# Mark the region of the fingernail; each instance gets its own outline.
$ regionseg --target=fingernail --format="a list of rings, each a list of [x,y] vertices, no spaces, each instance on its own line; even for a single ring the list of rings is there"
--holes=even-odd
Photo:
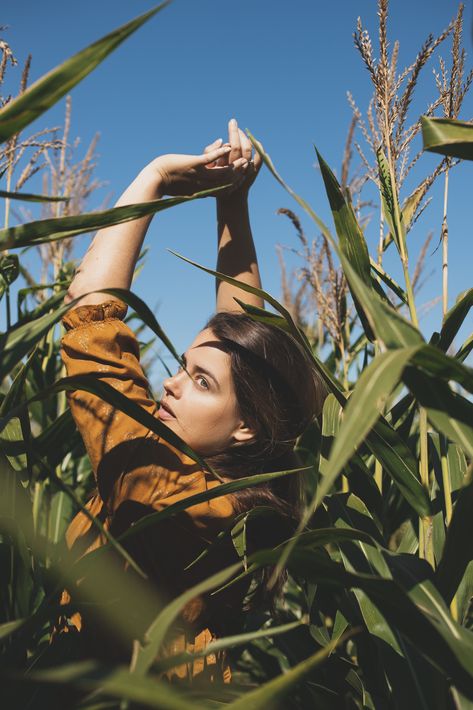
[[[230,124],[233,126],[235,126],[237,123],[235,118],[233,118],[230,120]]]

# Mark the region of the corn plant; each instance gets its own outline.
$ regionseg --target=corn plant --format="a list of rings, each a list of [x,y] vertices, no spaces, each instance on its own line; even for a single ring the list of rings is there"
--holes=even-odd
[[[168,199],[93,212],[55,210],[42,219],[0,229],[0,304],[10,314],[0,348],[0,636],[2,700],[8,708],[78,707],[90,708],[148,707],[182,709],[209,708],[226,703],[230,708],[471,708],[473,701],[473,558],[472,535],[473,371],[464,363],[473,346],[471,335],[453,356],[448,352],[473,302],[473,290],[460,294],[428,342],[420,332],[406,237],[430,180],[400,203],[402,137],[413,83],[434,46],[455,31],[458,52],[460,13],[438,42],[430,39],[420,61],[412,66],[403,103],[388,94],[374,106],[382,127],[373,143],[375,162],[368,170],[379,190],[382,224],[377,259],[369,255],[360,201],[353,200],[346,171],[339,182],[321,155],[316,153],[335,227],[331,230],[304,199],[289,188],[256,138],[250,137],[273,176],[310,218],[322,236],[313,254],[293,210],[285,210],[297,228],[325,320],[313,325],[300,309],[302,293],[294,308],[286,285],[284,306],[271,295],[193,262],[188,264],[240,287],[242,309],[290,334],[309,355],[328,392],[321,417],[298,440],[301,468],[238,479],[145,517],[117,540],[91,515],[107,543],[74,562],[63,542],[66,526],[88,497],[93,483],[83,445],[62,399],[65,391],[83,388],[130,415],[209,469],[208,465],[161,423],[113,388],[87,377],[62,377],[55,326],[73,305],[61,302],[72,275],[72,264],[59,255],[49,284],[41,284],[46,295],[38,300],[23,298],[15,322],[7,293],[24,271],[16,250],[42,245],[53,247],[86,232],[164,210],[196,197]],[[247,537],[268,511],[256,508],[236,520],[230,531],[238,560],[161,607],[151,595],[131,551],[133,538],[195,503],[287,475],[304,475],[307,503],[295,535],[276,548],[247,554]],[[276,614],[263,610],[242,616],[239,634],[211,642],[204,655],[226,649],[234,661],[234,682],[227,687],[172,685],[163,680],[162,672],[192,659],[192,653],[163,658],[159,654],[167,633],[188,601],[197,595],[214,592],[266,566],[287,567],[290,575]],[[99,40],[23,91],[0,110],[0,138],[9,147],[21,131],[93,69],[116,46],[160,10],[163,4]],[[73,633],[51,644],[58,614],[71,615],[84,604],[96,606],[103,626],[134,641],[131,667],[81,658]],[[473,159],[473,127],[466,122],[429,116],[421,121],[425,148],[449,157],[436,176],[452,168],[454,159]],[[386,32],[387,2],[380,0],[381,64],[370,61],[369,38],[359,25],[358,43],[379,92],[394,81],[395,57],[388,58]],[[110,289],[132,308],[141,327],[147,326],[178,361],[178,354],[147,305],[133,292]],[[127,607],[102,604],[107,590],[125,587],[137,610],[155,608],[154,619],[145,632]],[[25,199],[67,205],[73,196],[64,181],[55,181],[57,195],[26,195],[10,181],[1,195],[8,201]],[[398,285],[385,270],[381,256],[394,243],[406,282]],[[61,589],[74,586],[81,592],[66,608],[58,605]],[[265,310],[244,304],[245,291],[260,294],[270,308]],[[125,578],[115,562],[121,557],[136,574]],[[410,131],[420,132],[420,121]]]

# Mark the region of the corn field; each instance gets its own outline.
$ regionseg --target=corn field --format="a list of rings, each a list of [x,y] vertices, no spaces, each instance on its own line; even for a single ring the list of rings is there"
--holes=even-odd
[[[93,393],[165,437],[160,424],[115,389],[87,377],[64,377],[60,356],[60,319],[75,303],[62,303],[75,270],[71,254],[75,236],[171,208],[205,194],[87,212],[87,199],[96,187],[94,141],[81,161],[71,163],[66,154],[71,110],[67,102],[63,136],[44,130],[24,139],[23,131],[168,3],[163,4],[103,37],[28,87],[28,62],[17,98],[4,100],[0,112],[0,168],[6,219],[0,233],[0,306],[5,325],[0,335],[0,599],[1,707],[6,709],[150,707],[166,710],[287,708],[467,710],[473,706],[473,370],[465,364],[473,346],[473,334],[460,345],[455,340],[473,304],[473,289],[453,294],[454,275],[448,273],[448,177],[460,160],[473,160],[473,124],[460,120],[462,102],[472,82],[462,46],[462,9],[438,38],[430,36],[411,65],[402,73],[397,68],[399,44],[389,45],[386,34],[387,0],[379,0],[379,52],[360,21],[354,41],[373,85],[373,98],[364,116],[350,95],[353,113],[340,180],[318,152],[317,157],[334,226],[326,225],[307,202],[287,185],[255,136],[249,136],[271,174],[293,200],[293,208],[280,210],[294,224],[302,264],[297,289],[290,285],[281,253],[283,300],[240,283],[243,308],[253,317],[288,332],[309,355],[328,392],[321,417],[297,441],[301,469],[244,478],[213,488],[204,498],[215,497],[280,476],[304,476],[305,506],[296,534],[277,548],[247,554],[246,536],[255,519],[268,513],[255,507],[228,530],[240,560],[160,608],[145,634],[137,637],[131,609],[103,602],[106,591],[127,583],[136,611],[147,605],[145,586],[122,578],[113,562],[117,556],[136,568],[131,552],[133,535],[182,510],[182,503],[144,518],[119,539],[104,531],[99,518],[92,521],[107,536],[107,544],[77,560],[69,556],[64,534],[73,516],[83,508],[94,487],[90,464],[66,403],[65,392],[81,388]],[[268,565],[288,568],[288,580],[276,609],[243,613],[237,635],[213,641],[204,653],[213,654],[226,648],[232,662],[233,682],[224,686],[171,684],[162,677],[166,670],[191,660],[187,654],[160,659],[159,650],[185,604],[199,594],[210,594]],[[409,235],[424,211],[433,182],[443,181],[442,264],[442,320],[428,339],[420,332],[417,289],[424,265],[409,260]],[[83,605],[94,606],[104,627],[133,640],[133,662],[127,667],[81,657],[73,633],[53,641],[58,615],[72,616]],[[436,75],[438,97],[410,124],[410,101],[424,66],[447,42],[452,49]],[[154,339],[177,360],[179,356],[148,306],[133,291],[110,291],[130,306],[135,332],[151,331]],[[421,136],[424,150],[438,154],[438,167],[405,195],[405,178],[422,157],[409,151]],[[41,217],[11,226],[12,204],[41,202]],[[378,248],[370,255],[365,234],[367,212],[378,209],[380,225]],[[36,249],[44,268],[38,281],[24,267],[24,253]],[[26,193],[23,187],[43,164],[43,194]],[[13,60],[11,48],[1,43],[0,81]],[[244,305],[246,291],[262,295],[269,310]],[[399,283],[387,272],[388,259],[400,263],[404,281]],[[68,606],[59,606],[61,590],[74,587],[79,592]],[[355,147],[365,169],[351,178],[351,159]],[[303,212],[317,236],[311,241],[300,225]],[[362,192],[367,183],[374,187],[378,202],[365,201]],[[189,262],[215,278],[233,280],[206,267]],[[145,358],[150,343],[141,343]]]

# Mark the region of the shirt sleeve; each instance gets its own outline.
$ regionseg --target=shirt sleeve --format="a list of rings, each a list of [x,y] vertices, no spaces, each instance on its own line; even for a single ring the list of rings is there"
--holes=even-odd
[[[133,501],[158,509],[162,509],[164,500],[186,497],[200,489],[206,478],[199,465],[143,425],[93,394],[80,390],[66,394],[72,414],[85,445],[97,483],[98,491],[110,514],[114,514],[124,501]],[[87,375],[108,384],[140,406],[153,416],[157,416],[159,407],[149,394],[149,384],[139,361],[139,345],[133,332],[123,321],[127,308],[122,302],[115,301],[91,306],[82,306],[72,310],[62,320],[67,331],[62,340],[61,354],[68,375]]]

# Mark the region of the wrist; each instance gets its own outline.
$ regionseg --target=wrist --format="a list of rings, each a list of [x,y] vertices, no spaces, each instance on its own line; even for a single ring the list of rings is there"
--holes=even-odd
[[[240,212],[248,209],[248,191],[243,192],[239,191],[226,195],[216,195],[217,213],[220,214],[230,214],[234,212]]]
[[[166,186],[163,174],[158,165],[153,161],[144,167],[138,175],[138,180],[146,186],[147,190],[154,194],[155,199],[161,198],[166,192]]]

